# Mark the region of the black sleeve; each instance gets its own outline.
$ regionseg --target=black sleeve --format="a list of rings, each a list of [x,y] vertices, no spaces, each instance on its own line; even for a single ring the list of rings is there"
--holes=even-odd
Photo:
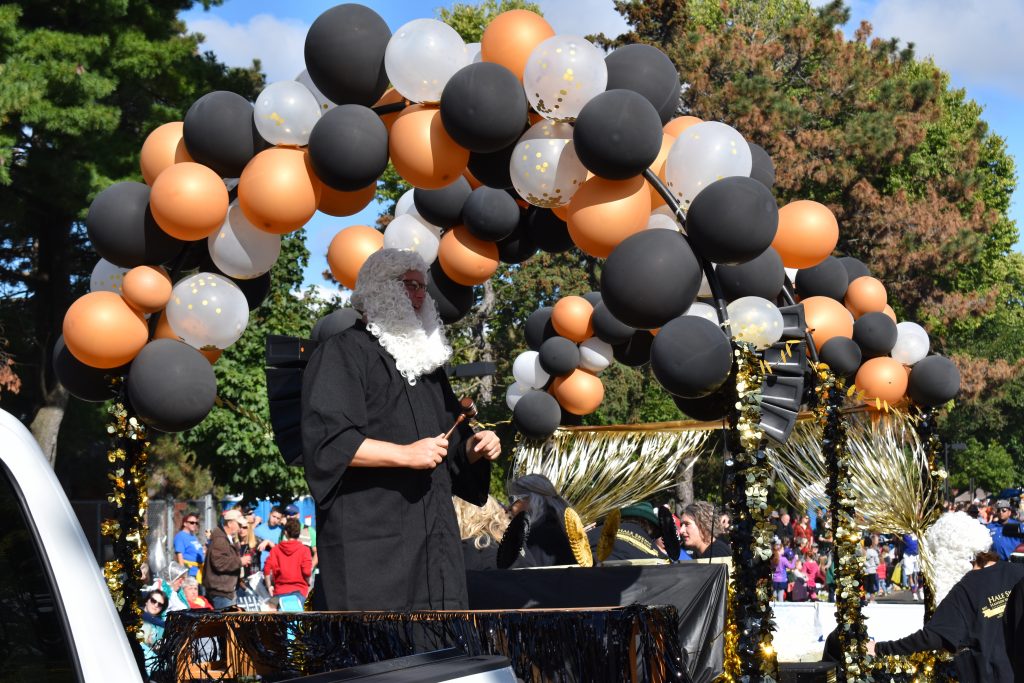
[[[940,635],[926,626],[920,630],[901,639],[876,643],[876,652],[877,656],[898,655],[907,655],[912,653],[932,650],[947,649],[951,650],[954,648],[948,646]]]
[[[304,372],[303,379],[301,428],[303,445],[303,457],[306,479],[313,496],[321,508],[328,509],[332,503],[342,476],[365,438],[367,419],[366,399],[367,379],[367,363],[352,340],[345,344],[348,335],[343,333],[332,337],[314,352]]]

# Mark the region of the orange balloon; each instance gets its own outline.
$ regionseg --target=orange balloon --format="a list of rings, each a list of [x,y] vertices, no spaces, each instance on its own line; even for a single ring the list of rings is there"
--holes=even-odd
[[[148,135],[141,149],[140,160],[141,171],[146,184],[151,186],[159,174],[169,166],[186,161],[193,161],[186,150],[183,140],[183,122],[169,122],[158,127]]]
[[[118,294],[107,291],[99,291],[86,294],[75,301],[64,316],[63,331],[66,346],[78,360],[92,367],[106,369],[117,367],[130,362],[146,344],[149,335],[146,321],[129,306]]]
[[[663,137],[661,148],[654,162],[650,165],[650,169],[661,179],[663,183],[667,183],[665,176],[665,164],[669,151],[677,138],[665,134]],[[661,195],[653,185],[645,181],[651,197],[651,205],[652,211],[666,203]]]
[[[444,273],[456,283],[468,286],[480,284],[486,281],[498,268],[498,248],[496,243],[481,240],[475,237],[463,226],[456,226],[442,236],[438,252],[438,259]]]
[[[152,340],[161,339],[172,339],[180,341],[184,341],[173,330],[170,325],[165,312],[160,312],[158,318],[156,327],[152,335]]]
[[[680,116],[672,119],[663,126],[664,133],[673,137],[678,137],[683,131],[692,126],[704,122],[700,118],[692,116]]]
[[[807,329],[812,335],[815,345],[818,350],[830,339],[837,336],[851,338],[853,333],[853,321],[849,313],[844,306],[832,298],[823,296],[813,296],[802,300],[804,308]]]
[[[370,227],[362,225],[356,225],[344,229],[337,233],[330,243],[327,254],[327,261],[333,277],[346,287],[353,289],[360,269],[370,255],[383,248],[384,237],[382,233]]]
[[[554,215],[564,222],[568,222],[568,205],[564,205],[562,206],[553,207],[550,209]]]
[[[866,313],[875,312],[883,312],[887,305],[887,292],[880,280],[870,276],[862,276],[850,282],[845,297],[846,307],[858,318]]]
[[[341,217],[353,215],[365,208],[373,199],[376,193],[376,183],[372,183],[366,187],[358,190],[345,192],[333,189],[326,185],[322,185],[320,200],[318,206],[318,210],[330,216]]]
[[[322,184],[313,171],[307,152],[300,148],[276,147],[262,151],[249,161],[242,173],[238,185],[238,201],[243,213],[256,228],[275,234],[286,234],[299,229],[312,218],[318,207],[322,193]]]
[[[618,181],[595,177],[585,181],[571,199],[568,212],[568,229],[573,242],[583,251],[591,256],[606,258],[618,244],[631,235],[646,228],[651,212],[651,200],[646,181],[640,175],[633,178]]]
[[[580,343],[593,336],[592,314],[594,310],[592,304],[582,297],[578,296],[566,296],[558,300],[553,307],[551,318],[552,325],[559,335],[577,343]]]
[[[484,30],[481,40],[481,60],[487,62],[494,62],[506,67],[522,81],[526,64],[531,53],[541,42],[555,35],[554,29],[539,15],[528,10],[518,9],[504,12],[496,16]]]
[[[456,144],[444,129],[438,108],[418,104],[406,108],[393,124],[389,138],[389,151],[392,162],[398,174],[417,189],[439,189],[448,185],[458,178],[466,170],[470,152]]]
[[[855,380],[856,387],[864,393],[865,397],[869,400],[879,399],[885,401],[891,405],[896,403],[904,397],[908,384],[908,374],[900,362],[888,356],[884,356],[870,359],[863,364],[858,371]]]
[[[122,283],[122,296],[133,308],[144,313],[153,313],[164,308],[170,299],[173,285],[165,269],[159,266],[142,265],[129,270],[124,276]]]
[[[894,323],[898,323],[896,315],[893,309],[887,304],[883,309],[882,312],[890,318]]]
[[[801,269],[816,266],[830,255],[838,242],[839,230],[836,218],[828,208],[820,203],[808,200],[796,200],[779,209],[778,229],[771,245],[780,254],[784,267]]]
[[[195,241],[209,236],[221,227],[226,217],[229,203],[228,192],[221,178],[210,168],[194,162],[184,162],[168,166],[154,181],[150,196],[150,208],[154,219],[163,231],[180,240]]]
[[[602,381],[594,375],[581,369],[576,369],[569,375],[563,378],[554,387],[553,394],[560,404],[567,412],[577,415],[583,415],[591,413],[598,408],[604,398],[604,387]]]
[[[221,356],[224,350],[216,348],[205,348],[199,350],[201,354],[205,357],[212,366]]]
[[[463,172],[463,177],[469,182],[471,189],[476,189],[484,185],[483,183],[476,178],[471,172],[468,168]]]
[[[406,102],[403,96],[393,88],[389,88],[372,107],[376,107],[396,103]],[[396,110],[396,112],[380,115],[380,119],[384,124],[389,134],[393,124],[401,112]]]

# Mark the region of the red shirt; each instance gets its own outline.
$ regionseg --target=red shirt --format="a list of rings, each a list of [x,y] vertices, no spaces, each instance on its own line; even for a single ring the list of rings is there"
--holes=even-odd
[[[311,550],[297,539],[289,539],[279,543],[272,549],[264,567],[264,573],[272,576],[275,596],[299,591],[304,598],[308,591],[308,582],[312,569]]]

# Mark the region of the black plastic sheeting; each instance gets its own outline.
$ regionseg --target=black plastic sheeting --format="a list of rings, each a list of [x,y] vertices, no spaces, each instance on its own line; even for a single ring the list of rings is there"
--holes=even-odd
[[[587,568],[467,571],[470,606],[472,610],[539,608],[548,609],[635,605],[670,605],[675,607],[679,617],[678,637],[685,670],[694,683],[709,683],[723,671],[723,652],[728,573],[726,565],[691,561],[668,565],[641,565]]]

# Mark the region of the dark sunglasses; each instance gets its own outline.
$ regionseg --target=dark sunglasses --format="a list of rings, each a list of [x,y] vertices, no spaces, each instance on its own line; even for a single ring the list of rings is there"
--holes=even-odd
[[[149,603],[152,603],[161,607],[165,606],[167,604],[163,601],[157,600],[151,597],[148,600]]]

